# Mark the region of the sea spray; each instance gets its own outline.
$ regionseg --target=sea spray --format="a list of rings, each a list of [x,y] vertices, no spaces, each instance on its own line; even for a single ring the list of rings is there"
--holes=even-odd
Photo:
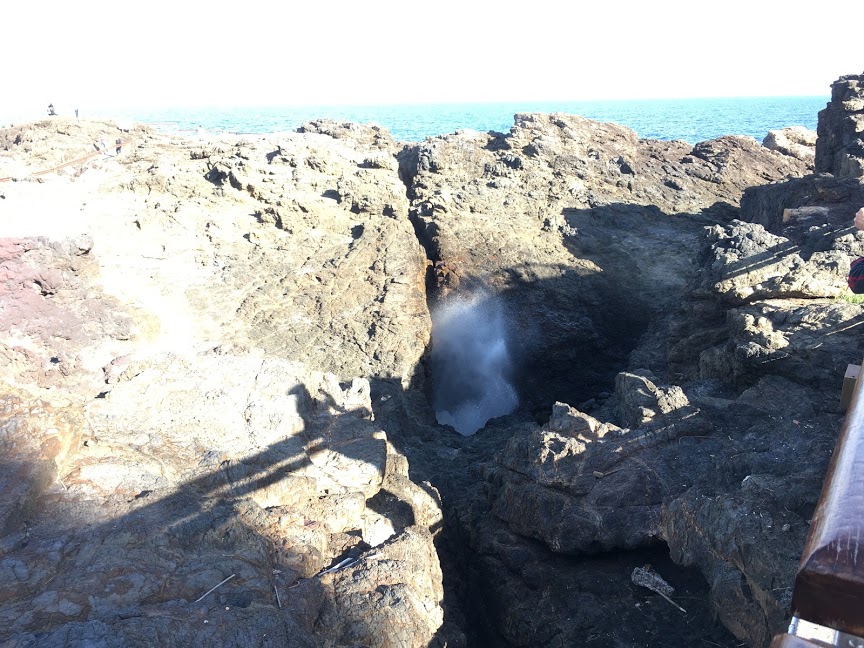
[[[508,379],[513,369],[507,346],[507,320],[500,298],[479,293],[473,295],[454,298],[435,309],[432,315],[432,347],[430,359],[433,382],[433,403],[438,423],[450,425],[463,435],[472,435],[490,419],[513,412],[519,404],[518,395]]]

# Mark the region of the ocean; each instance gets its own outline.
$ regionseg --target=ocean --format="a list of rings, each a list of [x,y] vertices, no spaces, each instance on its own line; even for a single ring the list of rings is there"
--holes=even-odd
[[[789,126],[801,126],[816,130],[818,112],[827,105],[827,97],[784,97],[606,101],[536,102],[360,106],[313,106],[293,107],[165,109],[106,114],[100,116],[131,119],[148,123],[165,132],[190,132],[201,128],[207,131],[245,133],[264,133],[294,130],[304,122],[318,117],[361,123],[375,123],[386,128],[397,141],[421,141],[426,138],[454,132],[460,129],[507,132],[513,124],[513,115],[520,112],[561,113],[575,114],[600,121],[617,123],[631,128],[642,138],[669,140],[676,139],[694,143],[730,134],[751,136],[761,142],[768,131]]]

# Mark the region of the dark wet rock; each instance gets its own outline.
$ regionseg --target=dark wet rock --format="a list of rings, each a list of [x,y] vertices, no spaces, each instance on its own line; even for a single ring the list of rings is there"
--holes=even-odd
[[[683,388],[692,405],[683,411],[657,416],[651,424],[638,429],[617,428],[561,404],[543,429],[511,428],[508,444],[480,469],[485,482],[483,495],[455,504],[474,550],[482,555],[481,577],[496,593],[498,629],[511,645],[531,645],[527,637],[541,629],[572,637],[577,619],[599,635],[613,641],[617,633],[574,601],[568,621],[550,609],[536,606],[530,615],[521,608],[519,595],[506,595],[491,584],[502,580],[525,596],[560,596],[570,586],[583,598],[593,591],[590,585],[571,583],[565,556],[579,557],[580,569],[596,569],[601,564],[584,556],[626,549],[645,556],[662,541],[668,545],[674,563],[698,568],[708,595],[706,604],[737,638],[761,647],[785,622],[794,574],[813,509],[841,418],[810,386],[768,375],[738,397],[729,398],[716,389]],[[603,609],[606,617],[627,599],[610,583]],[[671,623],[665,630],[682,637],[684,631]],[[693,614],[698,602],[679,600]],[[683,575],[667,565],[665,575]],[[529,575],[539,569],[543,578]],[[527,626],[512,625],[518,619]],[[548,553],[536,547],[539,541]]]

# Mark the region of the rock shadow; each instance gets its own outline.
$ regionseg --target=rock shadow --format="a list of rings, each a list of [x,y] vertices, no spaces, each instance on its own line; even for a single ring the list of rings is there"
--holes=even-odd
[[[808,261],[815,252],[830,250],[833,242],[856,232],[856,228],[845,225],[839,227],[827,224],[810,227],[803,242],[797,243],[791,240],[775,245],[764,251],[724,266],[724,278],[729,279],[755,272],[763,268],[776,264],[785,257],[795,254],[799,255],[804,261]]]
[[[302,402],[303,431],[268,445],[257,452],[235,459],[227,459],[174,487],[159,479],[154,487],[129,490],[122,478],[107,499],[77,485],[75,474],[54,475],[51,461],[5,461],[2,466],[3,533],[0,542],[0,641],[12,641],[14,645],[196,645],[313,647],[330,635],[350,637],[359,644],[369,637],[399,635],[398,608],[389,619],[385,612],[340,607],[340,597],[363,596],[360,592],[351,593],[353,580],[343,574],[367,574],[381,555],[408,551],[394,546],[406,543],[400,532],[415,522],[407,504],[383,489],[373,496],[338,483],[362,483],[368,477],[370,490],[380,487],[387,458],[386,441],[357,428],[358,420],[370,425],[368,410],[345,409],[324,392],[313,396],[304,383],[289,391]],[[397,533],[373,552],[349,519],[367,502]],[[331,493],[312,482],[327,473],[335,489]],[[392,586],[380,583],[382,594]],[[202,465],[214,459],[204,454]]]

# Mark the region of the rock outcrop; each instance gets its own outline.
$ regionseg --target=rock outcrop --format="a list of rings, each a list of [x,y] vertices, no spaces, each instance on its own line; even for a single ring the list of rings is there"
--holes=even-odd
[[[736,135],[697,144],[640,140],[627,128],[572,116],[525,114],[507,134],[463,132],[400,146],[380,127],[315,120],[296,133],[192,140],[99,122],[57,120],[0,131],[0,178],[6,178],[0,204],[0,576],[0,642],[5,647],[105,645],[456,646],[684,645],[763,646],[785,620],[792,578],[841,418],[835,403],[844,367],[864,353],[858,330],[864,306],[846,301],[845,274],[864,241],[848,222],[863,197],[856,178],[812,174],[807,156],[775,134],[773,148]],[[438,423],[429,401],[432,308],[466,293],[494,302],[511,362],[503,363],[521,407],[466,438]],[[648,565],[672,586],[679,609],[631,581],[632,570]],[[100,143],[123,139],[122,152],[110,158]],[[848,170],[855,153],[829,154]]]
[[[815,169],[817,173],[830,173],[839,178],[859,178],[864,176],[864,74],[843,76],[831,85],[831,100],[825,109],[819,113],[818,138],[816,146]]]
[[[132,129],[117,158],[101,155],[46,173],[40,181],[5,184],[0,250],[2,439],[0,640],[4,646],[153,645],[428,646],[432,640],[460,644],[459,630],[437,640],[443,631],[442,578],[431,532],[441,530],[439,501],[408,478],[408,462],[373,421],[370,381],[389,381],[401,389],[411,384],[430,335],[424,288],[426,262],[407,217],[407,203],[394,160],[356,142],[323,135],[284,134],[276,141],[229,138],[204,144]],[[110,124],[55,121],[3,131],[4,167],[25,175],[74,157],[82,142],[113,138]]]
[[[854,182],[823,175],[798,178],[810,165],[742,138],[724,138],[687,148],[681,143],[642,142],[613,126],[596,127],[575,117],[519,115],[510,134],[463,134],[430,140],[399,154],[418,233],[434,263],[437,299],[485,284],[504,296],[514,320],[510,344],[520,359],[519,397],[543,421],[541,399],[553,397],[579,406],[557,405],[543,426],[517,416],[500,419],[461,445],[455,473],[472,470],[484,481],[479,495],[462,495],[472,481],[454,476],[440,488],[459,538],[477,554],[475,591],[493,592],[491,636],[504,645],[570,645],[579,641],[579,627],[589,626],[615,645],[633,645],[568,596],[598,596],[587,584],[575,584],[567,560],[627,551],[643,556],[664,545],[678,567],[696,567],[708,592],[708,607],[738,639],[763,647],[784,623],[798,557],[840,422],[835,392],[846,365],[864,352],[857,330],[862,306],[843,301],[849,261],[863,252],[864,237],[849,227],[860,189]],[[623,618],[626,594],[620,590],[601,604],[606,615]],[[665,618],[656,627],[679,638],[687,633]],[[526,608],[525,597],[551,603]]]
[[[795,126],[782,129],[769,131],[762,143],[765,147],[793,157],[810,164],[814,163],[817,133],[801,126]]]
[[[450,291],[482,285],[504,296],[514,320],[511,346],[522,362],[519,391],[531,403],[581,402],[598,383],[610,384],[614,377],[606,368],[629,354],[651,317],[666,310],[683,288],[703,226],[734,214],[745,187],[806,173],[805,163],[765,148],[745,137],[727,137],[695,145],[639,139],[630,129],[567,115],[517,115],[510,134],[456,134],[405,147],[399,155],[402,177],[410,183],[411,215],[434,266],[437,296],[442,299]]]
[[[346,633],[370,645],[422,645],[441,627],[441,582],[429,527],[436,521],[420,514],[391,512],[380,494],[405,465],[370,419],[369,384],[358,380],[343,391],[333,375],[321,375],[284,361],[212,355],[186,361],[170,356],[150,361],[89,406],[45,400],[34,394],[6,390],[3,417],[5,477],[15,481],[6,508],[1,614],[5,645],[78,645],[89,640],[112,646],[215,642],[227,645],[259,645],[264,638],[287,645],[335,645]],[[323,570],[347,558],[344,569],[328,573]],[[231,580],[208,596],[204,594],[227,578]],[[320,614],[327,617],[327,625],[315,626]],[[425,494],[415,486],[418,501]]]

